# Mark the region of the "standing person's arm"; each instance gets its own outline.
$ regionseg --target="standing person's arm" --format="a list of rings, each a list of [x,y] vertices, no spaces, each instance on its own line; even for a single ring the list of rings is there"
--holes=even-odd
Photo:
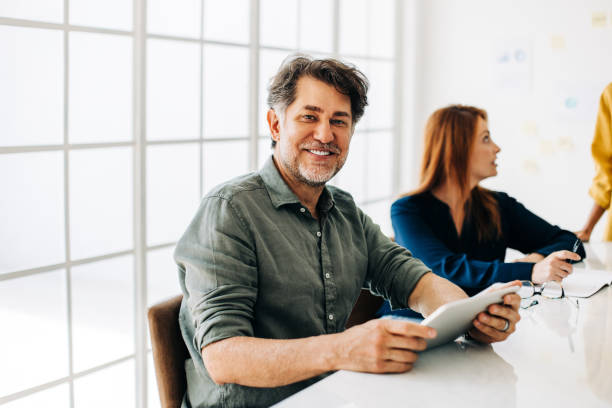
[[[594,137],[591,148],[592,154],[596,167],[596,173],[591,186],[589,193],[594,200],[594,204],[587,220],[581,231],[576,234],[584,241],[588,241],[594,227],[605,211],[609,208],[612,191],[612,86],[610,83],[601,95]]]

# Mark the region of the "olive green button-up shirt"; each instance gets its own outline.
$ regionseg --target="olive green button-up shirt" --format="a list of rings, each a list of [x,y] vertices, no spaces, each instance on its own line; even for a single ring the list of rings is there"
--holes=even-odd
[[[315,219],[286,184],[271,157],[260,171],[234,179],[214,189],[203,198],[199,210],[176,247],[175,259],[179,267],[179,277],[184,296],[179,319],[182,332],[191,356],[186,365],[188,387],[184,407],[239,407],[268,406],[296,392],[320,378],[312,379],[277,388],[255,388],[233,384],[217,385],[210,379],[199,351],[210,343],[236,336],[250,336],[262,338],[289,339],[341,332],[358,297],[361,287],[390,300],[393,308],[405,308],[408,297],[417,282],[429,269],[405,249],[392,242],[369,217],[356,206],[350,194],[331,186],[325,187],[318,203],[319,219]]]

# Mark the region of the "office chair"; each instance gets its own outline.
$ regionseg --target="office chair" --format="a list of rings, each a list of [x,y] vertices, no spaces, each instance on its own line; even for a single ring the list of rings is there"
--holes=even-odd
[[[162,408],[176,408],[180,407],[186,388],[186,378],[184,364],[189,355],[180,330],[178,321],[182,295],[178,295],[170,299],[151,306],[148,311],[148,317],[152,348],[152,352],[160,400]]]
[[[178,319],[182,296],[180,295],[151,306],[148,311],[148,317],[152,348],[152,352],[160,400],[162,408],[175,408],[180,407],[186,388],[186,379],[184,363],[189,356],[188,351],[181,334]],[[382,304],[382,298],[372,295],[368,290],[362,289],[357,301],[346,324],[346,328],[363,323],[373,318],[375,313]]]

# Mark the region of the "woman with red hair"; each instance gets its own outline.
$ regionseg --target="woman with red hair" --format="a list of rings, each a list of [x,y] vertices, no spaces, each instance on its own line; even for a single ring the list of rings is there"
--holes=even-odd
[[[397,200],[391,207],[391,215],[396,241],[411,251],[437,274],[450,280],[472,295],[494,283],[515,280],[529,280],[538,285],[551,280],[560,281],[573,270],[568,260],[577,261],[586,255],[581,243],[575,253],[570,251],[578,239],[573,233],[552,225],[528,210],[513,198],[502,192],[492,191],[479,186],[481,180],[497,175],[496,157],[501,149],[492,141],[487,122],[487,114],[484,110],[469,106],[453,105],[435,111],[429,118],[426,126],[421,170],[420,185],[416,190]],[[505,254],[508,247],[518,250],[527,255],[515,262],[504,263]],[[379,314],[386,314],[391,310],[386,303]]]

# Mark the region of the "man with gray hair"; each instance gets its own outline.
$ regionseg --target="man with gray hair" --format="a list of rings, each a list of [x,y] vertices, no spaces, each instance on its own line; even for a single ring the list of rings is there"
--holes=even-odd
[[[389,300],[394,308],[410,307],[426,316],[444,304],[467,296],[458,286],[434,274],[408,251],[392,242],[355,204],[349,193],[325,184],[343,167],[354,129],[367,104],[368,79],[356,68],[333,59],[315,60],[305,56],[294,56],[285,61],[270,83],[267,116],[274,152],[260,171],[231,180],[215,188],[205,196],[195,217],[177,245],[175,255],[184,298],[180,314],[181,329],[191,357],[185,364],[188,385],[183,407],[241,407],[268,406],[310,385],[331,371],[342,369],[369,372],[404,372],[410,370],[429,338],[435,337],[435,330],[407,321],[377,319],[345,330],[345,325],[362,287]],[[469,333],[481,342],[501,341],[514,331],[518,319],[519,296],[505,295],[504,305],[479,315]]]

